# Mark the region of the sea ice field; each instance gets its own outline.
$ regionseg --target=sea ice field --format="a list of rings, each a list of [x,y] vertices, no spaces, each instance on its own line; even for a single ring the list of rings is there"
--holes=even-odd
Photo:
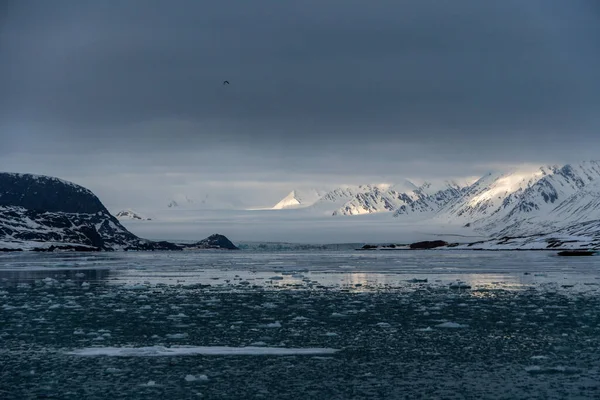
[[[0,255],[0,399],[255,399],[600,399],[600,257],[558,257],[554,251],[300,251],[243,251],[84,253],[13,253]]]

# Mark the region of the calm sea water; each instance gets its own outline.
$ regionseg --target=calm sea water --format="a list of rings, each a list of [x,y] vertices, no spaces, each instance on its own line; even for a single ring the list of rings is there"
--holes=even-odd
[[[71,399],[119,398],[130,399],[166,398],[313,398],[318,399],[381,398],[531,399],[600,398],[600,257],[561,258],[550,252],[401,251],[277,252],[218,252],[61,254],[9,254],[0,256],[0,399],[40,398]]]

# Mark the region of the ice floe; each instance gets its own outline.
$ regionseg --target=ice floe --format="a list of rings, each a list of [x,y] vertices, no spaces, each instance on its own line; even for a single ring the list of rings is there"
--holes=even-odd
[[[188,382],[201,381],[206,381],[208,380],[208,376],[204,374],[198,375],[193,375],[189,374],[184,377],[184,380]]]
[[[332,354],[338,352],[338,349],[326,348],[295,348],[273,347],[251,347],[203,346],[194,347],[190,346],[176,346],[172,347],[156,346],[148,347],[92,347],[79,349],[68,352],[65,354],[81,356],[101,356],[134,357],[169,356],[213,355],[301,355]]]
[[[466,325],[465,325],[453,322],[446,322],[436,325],[437,328],[443,328],[456,329],[465,328],[468,326]]]

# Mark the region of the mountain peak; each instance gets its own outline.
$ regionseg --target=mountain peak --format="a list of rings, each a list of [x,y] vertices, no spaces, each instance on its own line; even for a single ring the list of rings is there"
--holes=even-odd
[[[115,217],[120,220],[138,220],[142,221],[147,220],[151,220],[151,218],[146,217],[131,209],[125,209],[127,210],[122,210],[116,213]]]
[[[294,189],[286,196],[271,208],[274,210],[277,210],[294,208],[298,208],[307,207],[315,203],[324,193],[318,189],[300,190]]]

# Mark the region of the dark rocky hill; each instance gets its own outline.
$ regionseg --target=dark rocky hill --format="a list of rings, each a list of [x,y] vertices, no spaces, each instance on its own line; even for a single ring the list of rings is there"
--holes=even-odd
[[[184,246],[167,242],[156,242],[139,238],[122,226],[116,218],[110,214],[98,198],[89,190],[81,186],[52,177],[27,174],[0,173],[0,249],[9,250],[49,250],[60,249],[100,251],[127,250],[182,250]],[[203,241],[197,244],[196,248],[202,248]],[[207,238],[206,245],[213,243]]]

